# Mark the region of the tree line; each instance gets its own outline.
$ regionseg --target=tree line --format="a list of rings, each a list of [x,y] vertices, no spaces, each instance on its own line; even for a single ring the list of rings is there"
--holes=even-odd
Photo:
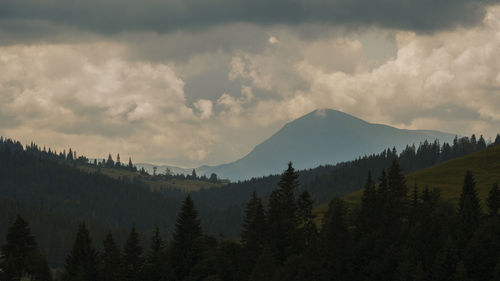
[[[299,175],[290,164],[281,176],[277,187],[271,194],[266,205],[255,191],[247,203],[239,240],[230,240],[205,234],[201,228],[199,215],[190,196],[185,198],[178,214],[171,240],[166,241],[156,227],[147,250],[142,248],[136,228],[132,226],[124,246],[120,247],[110,233],[103,241],[103,250],[98,252],[86,224],[80,224],[71,250],[67,257],[60,280],[152,280],[263,280],[493,280],[500,280],[500,219],[498,213],[500,206],[500,191],[497,184],[493,185],[485,203],[486,209],[484,213],[476,191],[474,177],[469,171],[465,174],[458,206],[442,199],[438,190],[432,190],[427,187],[407,187],[402,170],[397,160],[393,160],[375,181],[370,172],[366,177],[362,199],[359,206],[349,206],[341,198],[333,198],[320,224],[312,213],[313,201],[308,191],[299,188]],[[9,230],[0,261],[2,280],[19,280],[21,276],[32,276],[34,280],[51,280],[44,263],[22,218],[18,218]]]

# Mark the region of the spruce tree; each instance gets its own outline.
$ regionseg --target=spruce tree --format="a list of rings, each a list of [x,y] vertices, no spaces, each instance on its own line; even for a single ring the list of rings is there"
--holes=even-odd
[[[104,252],[100,256],[99,268],[98,273],[98,281],[121,281],[121,255],[120,250],[117,245],[111,233],[108,233],[103,243]]]
[[[495,183],[490,190],[489,193],[487,200],[487,205],[490,216],[496,216],[500,207],[500,190],[498,186],[498,183]]]
[[[297,211],[294,193],[299,184],[298,179],[298,174],[293,167],[291,162],[289,162],[287,170],[285,170],[281,176],[278,186],[280,187],[272,192],[269,199],[269,209],[268,214],[269,230],[270,246],[278,261],[281,264],[291,255],[296,252],[297,232],[297,218],[296,211]]]
[[[314,221],[313,208],[314,203],[309,192],[307,190],[303,190],[300,194],[297,200],[297,213],[299,237],[301,246],[301,251],[303,251],[309,247],[315,242],[317,235],[317,229]]]
[[[257,259],[261,254],[263,245],[266,243],[267,237],[267,225],[265,212],[262,203],[255,190],[254,191],[251,198],[247,204],[245,211],[244,221],[243,222],[241,235],[242,247],[242,263],[241,268],[244,275],[251,273]]]
[[[84,223],[79,225],[78,232],[72,248],[66,259],[65,265],[64,281],[92,281],[97,280],[97,251],[93,248],[91,236]]]
[[[128,238],[125,245],[123,253],[122,266],[122,280],[131,281],[141,280],[143,266],[142,249],[140,245],[139,236],[136,230],[135,225],[132,225]]]
[[[496,138],[495,139],[494,145],[499,145],[500,143],[500,134],[497,134]]]
[[[274,280],[273,277],[279,265],[274,256],[273,253],[268,245],[265,245],[262,252],[257,260],[257,262],[249,278],[249,281],[270,281]]]
[[[376,215],[377,203],[377,193],[375,183],[372,178],[371,172],[369,172],[366,179],[365,185],[363,190],[363,194],[361,204],[361,208],[359,216],[359,231],[363,232],[374,227],[374,216]]]
[[[342,199],[334,198],[329,204],[329,208],[324,218],[320,236],[321,234],[321,248],[319,251],[323,265],[321,266],[328,270],[325,273],[329,276],[334,276],[339,280],[346,280],[349,273],[352,249],[352,244],[351,235],[349,231],[348,218],[348,209],[346,204]]]
[[[459,234],[460,248],[464,247],[467,240],[471,238],[474,232],[478,227],[480,222],[481,214],[481,209],[480,202],[475,185],[475,181],[473,176],[471,172],[468,170],[465,176],[458,208],[459,230]]]
[[[182,280],[187,276],[188,276],[191,270],[200,258],[200,254],[199,241],[202,235],[202,232],[198,215],[198,213],[194,207],[194,203],[189,194],[183,202],[180,213],[178,215],[173,236],[173,240],[170,252],[170,264],[172,267],[174,280]]]
[[[160,231],[158,226],[156,226],[153,235],[151,239],[150,248],[146,258],[145,266],[144,281],[159,281],[162,277],[162,273],[163,269],[162,264],[162,260],[164,253],[164,246],[163,241],[161,237]]]
[[[29,276],[31,280],[38,281],[48,281],[52,279],[50,271],[46,261],[39,251],[34,237],[32,236],[27,223],[22,217],[18,215],[13,225],[7,230],[6,242],[0,249],[0,280],[5,281],[18,281],[25,277]]]

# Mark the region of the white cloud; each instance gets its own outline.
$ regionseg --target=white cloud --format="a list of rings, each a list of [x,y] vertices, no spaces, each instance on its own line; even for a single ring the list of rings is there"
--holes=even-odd
[[[196,109],[200,112],[200,118],[202,119],[206,119],[210,117],[211,117],[212,113],[213,104],[212,101],[204,99],[199,99],[194,105]]]

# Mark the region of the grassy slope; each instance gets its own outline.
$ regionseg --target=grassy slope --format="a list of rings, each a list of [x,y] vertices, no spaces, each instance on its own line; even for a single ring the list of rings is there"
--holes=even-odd
[[[480,198],[484,201],[487,196],[490,189],[495,182],[500,182],[500,146],[494,146],[486,149],[482,151],[473,153],[466,156],[441,163],[434,166],[419,170],[406,176],[407,184],[411,189],[416,183],[421,188],[427,185],[432,189],[437,187],[440,191],[443,198],[456,202],[460,197],[463,180],[467,170],[472,171],[476,181],[476,185]],[[362,190],[349,194],[344,198],[348,203],[355,204],[359,204],[362,194]]]
[[[212,187],[218,187],[224,185],[220,183],[216,184],[204,181],[193,180],[187,179],[176,179],[166,180],[162,179],[154,180],[152,176],[141,176],[143,182],[144,182],[150,186],[151,190],[156,190],[164,188],[178,189],[184,191],[195,191]],[[125,170],[110,168],[102,168],[101,170],[102,174],[116,179],[121,177],[122,178],[126,177],[131,178],[130,179],[141,175],[135,172]],[[79,167],[83,170],[92,173],[97,171],[97,169],[92,167],[82,166],[84,167]]]

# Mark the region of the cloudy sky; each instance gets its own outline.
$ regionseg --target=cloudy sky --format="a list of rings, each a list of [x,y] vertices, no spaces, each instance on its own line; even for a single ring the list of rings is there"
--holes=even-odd
[[[165,163],[189,167],[233,161],[243,156],[287,122],[318,108],[338,109],[371,122],[413,129],[434,129],[465,135],[475,133],[493,137],[500,129],[500,0],[167,0],[1,0],[0,8],[0,135],[28,142],[33,141],[60,150],[70,147],[90,157],[104,157],[109,153],[131,156],[137,162]]]

